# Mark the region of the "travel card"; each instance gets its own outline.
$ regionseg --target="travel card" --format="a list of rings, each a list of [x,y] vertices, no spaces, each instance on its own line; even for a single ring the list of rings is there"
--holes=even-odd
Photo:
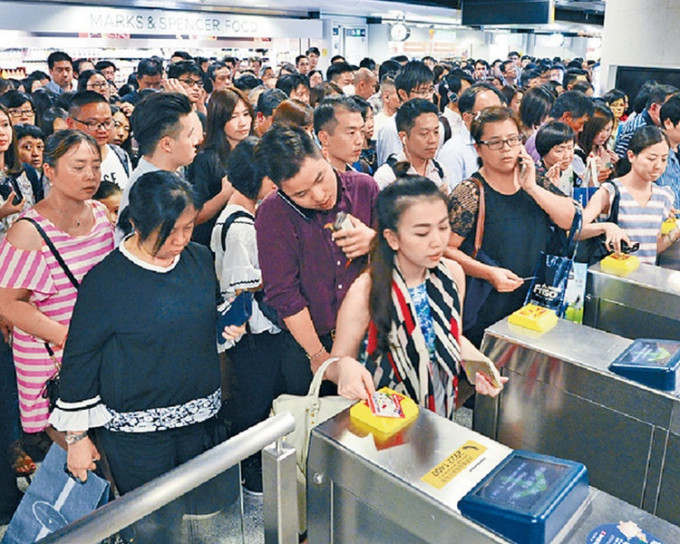
[[[405,415],[401,405],[401,398],[399,395],[378,391],[369,396],[368,401],[369,408],[370,408],[373,415],[381,417],[398,418],[405,419]]]
[[[479,372],[486,376],[490,381],[493,386],[497,388],[501,387],[500,374],[493,362],[485,357],[482,359],[476,360],[466,359],[463,364],[469,382],[474,386],[476,379],[476,373]]]

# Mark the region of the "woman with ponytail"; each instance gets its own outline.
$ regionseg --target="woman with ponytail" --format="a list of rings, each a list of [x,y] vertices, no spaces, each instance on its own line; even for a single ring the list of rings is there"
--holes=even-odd
[[[338,393],[349,398],[364,399],[378,388],[387,386],[412,398],[420,405],[451,419],[455,410],[458,380],[462,370],[461,363],[468,358],[478,358],[482,355],[462,336],[461,318],[465,284],[463,271],[459,265],[443,257],[450,233],[445,197],[433,182],[421,176],[407,176],[399,179],[382,191],[377,199],[378,221],[378,234],[371,256],[371,267],[353,283],[339,311],[337,332],[331,355],[340,358],[327,372],[327,377],[338,384]],[[480,394],[497,395],[501,389],[494,387],[486,376],[477,374],[476,389]],[[356,359],[368,331],[364,365]]]

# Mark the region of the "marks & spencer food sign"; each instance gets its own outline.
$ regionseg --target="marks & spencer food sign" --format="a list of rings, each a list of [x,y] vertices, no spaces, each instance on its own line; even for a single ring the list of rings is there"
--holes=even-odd
[[[15,2],[0,2],[0,13],[11,15],[0,20],[0,29],[63,33],[115,33],[135,35],[183,35],[221,37],[271,37],[322,38],[322,22],[318,20],[248,16],[226,13],[136,9],[129,9]]]

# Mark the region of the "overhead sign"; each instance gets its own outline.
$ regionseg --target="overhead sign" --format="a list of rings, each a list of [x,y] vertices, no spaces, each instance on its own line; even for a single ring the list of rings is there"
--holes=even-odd
[[[183,35],[217,37],[258,37],[314,39],[322,38],[322,20],[315,20],[250,16],[226,13],[117,8],[10,2],[0,2],[0,13],[7,14],[0,19],[0,29],[51,33],[88,33],[144,35]]]

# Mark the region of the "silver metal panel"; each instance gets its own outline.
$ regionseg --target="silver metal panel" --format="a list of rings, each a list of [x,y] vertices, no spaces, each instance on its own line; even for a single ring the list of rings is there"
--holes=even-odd
[[[298,537],[298,518],[297,473],[296,450],[280,438],[277,442],[263,449],[262,453],[263,495],[264,510],[263,515],[265,544],[286,544],[295,542]]]
[[[511,379],[497,401],[479,399],[475,407],[474,428],[511,446],[576,460],[586,464],[593,485],[634,505],[669,519],[668,515],[680,502],[674,490],[680,489],[680,472],[669,467],[666,443],[670,428],[680,436],[680,391],[666,392],[653,389],[616,375],[606,368],[632,341],[609,333],[561,320],[555,328],[541,335],[511,325],[505,320],[495,324],[486,331],[482,349]]]
[[[680,526],[680,435],[675,434],[671,434],[668,441],[663,471],[656,512],[658,516],[668,520]]]
[[[561,319],[553,329],[540,335],[529,330],[509,324],[505,319],[487,329],[481,349],[499,366],[526,378],[529,383],[522,391],[527,397],[525,402],[531,402],[531,389],[533,382],[548,384],[553,397],[564,391],[631,416],[642,421],[668,428],[676,395],[650,388],[617,375],[608,370],[610,363],[630,344],[631,340]]]
[[[469,438],[487,445],[497,453],[507,453],[507,449],[430,412],[422,411],[418,419],[389,445],[375,441],[372,435],[357,429],[346,411],[312,430],[308,463],[308,539],[315,544],[378,544],[398,542],[421,544],[507,542],[496,535],[462,517],[455,508],[458,500],[453,500],[463,486],[455,478],[439,491],[424,483],[419,478]],[[633,521],[667,544],[680,542],[680,529],[592,487],[588,499],[551,544],[568,544],[585,541],[588,534],[600,524]],[[469,473],[479,480],[489,471],[485,470]],[[619,477],[627,477],[619,465]]]
[[[600,298],[615,301],[628,306],[653,313],[680,321],[680,290],[680,272],[650,265],[641,264],[638,269],[622,277],[613,275],[602,271],[599,263],[588,268],[586,292]]]
[[[315,544],[370,542],[426,542],[434,544],[452,541],[453,535],[462,542],[479,543],[506,541],[461,516],[457,510],[457,502],[478,481],[491,471],[511,451],[506,447],[423,409],[418,418],[388,445],[374,440],[373,435],[355,426],[347,410],[313,430],[308,461],[308,539]],[[467,469],[440,490],[420,480],[423,476],[470,439],[489,449]],[[413,535],[405,540],[403,535]],[[383,535],[392,535],[388,540]]]
[[[668,522],[653,516],[599,490],[591,488],[590,501],[586,508],[575,523],[573,523],[568,533],[554,543],[567,544],[585,543],[590,532],[601,524],[616,524],[620,522],[631,521],[635,523],[641,528],[650,533],[666,544],[676,543],[680,542],[680,528]]]
[[[640,265],[639,269],[623,277],[615,276],[602,271],[598,264],[589,268],[587,277],[584,316],[584,324],[633,339],[646,337],[670,339],[680,338],[680,272],[649,265]]]

